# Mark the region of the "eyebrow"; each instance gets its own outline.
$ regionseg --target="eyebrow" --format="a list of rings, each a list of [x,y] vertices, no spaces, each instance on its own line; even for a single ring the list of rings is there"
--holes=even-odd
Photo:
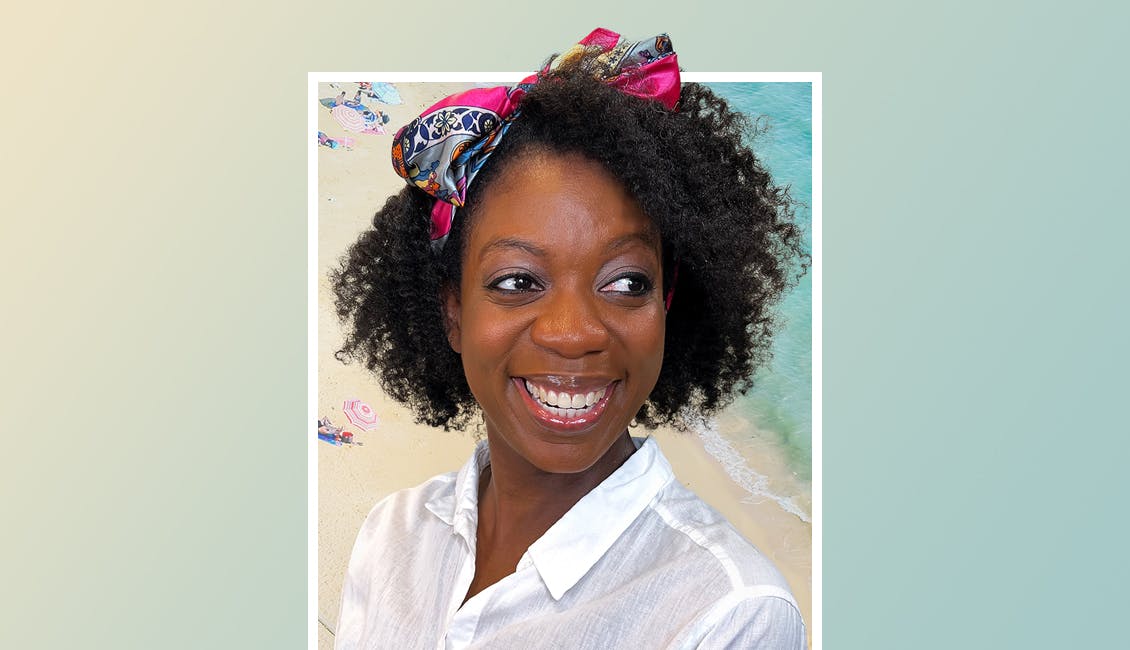
[[[605,253],[609,253],[628,246],[633,243],[641,243],[649,248],[656,246],[659,242],[658,234],[651,228],[644,232],[632,233],[622,236],[611,242],[605,248]]]
[[[524,239],[513,237],[502,237],[493,240],[486,244],[480,252],[480,260],[495,250],[516,249],[521,250],[535,256],[544,258],[549,255],[546,250]],[[612,241],[604,249],[605,254],[624,248],[633,243],[641,243],[649,248],[658,244],[658,236],[652,229],[645,232],[627,234]]]
[[[518,249],[539,257],[547,257],[547,252],[543,249],[526,240],[512,237],[503,237],[492,240],[481,249],[480,254],[480,260],[496,249]]]

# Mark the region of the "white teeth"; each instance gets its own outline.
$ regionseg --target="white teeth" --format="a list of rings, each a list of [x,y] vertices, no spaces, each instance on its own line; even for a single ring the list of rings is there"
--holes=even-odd
[[[607,387],[583,394],[572,394],[545,389],[532,383],[528,380],[524,380],[528,393],[547,407],[554,414],[568,418],[576,417],[602,399],[606,393]]]

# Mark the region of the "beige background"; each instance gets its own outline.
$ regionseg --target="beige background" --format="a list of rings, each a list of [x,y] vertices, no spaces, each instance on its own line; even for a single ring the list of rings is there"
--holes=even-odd
[[[633,35],[669,31],[688,70],[818,70],[824,73],[824,377],[823,601],[827,648],[1120,647],[1124,614],[1127,546],[1124,411],[1127,323],[1124,188],[1130,100],[1125,78],[1125,3],[815,2],[716,0],[706,5],[656,0],[647,4],[579,0],[551,7],[485,0],[465,9],[342,0],[272,8],[239,0],[164,3],[114,0],[98,3],[9,3],[0,26],[0,123],[5,127],[0,157],[0,572],[6,598],[0,613],[0,648],[303,648],[318,632],[307,601],[307,126],[306,75],[308,70],[521,70],[601,24]]]

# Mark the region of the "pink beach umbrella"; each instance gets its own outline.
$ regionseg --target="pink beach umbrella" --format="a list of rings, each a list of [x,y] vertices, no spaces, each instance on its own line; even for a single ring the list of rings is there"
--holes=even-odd
[[[348,420],[357,427],[363,430],[368,431],[376,427],[378,423],[378,419],[376,414],[370,406],[358,399],[351,399],[345,401],[343,405],[343,411]]]
[[[331,113],[335,120],[344,128],[350,131],[357,132],[361,132],[368,127],[363,116],[356,110],[347,106],[338,104],[331,109]]]

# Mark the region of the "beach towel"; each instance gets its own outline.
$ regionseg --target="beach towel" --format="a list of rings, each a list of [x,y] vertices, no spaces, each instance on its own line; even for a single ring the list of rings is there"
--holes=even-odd
[[[368,92],[368,96],[374,98],[383,103],[390,104],[401,104],[402,100],[396,88],[392,85],[386,82],[374,82]]]
[[[324,132],[318,131],[318,140],[320,145],[335,149],[341,148],[352,149],[355,144],[355,139],[347,137],[329,138]]]

